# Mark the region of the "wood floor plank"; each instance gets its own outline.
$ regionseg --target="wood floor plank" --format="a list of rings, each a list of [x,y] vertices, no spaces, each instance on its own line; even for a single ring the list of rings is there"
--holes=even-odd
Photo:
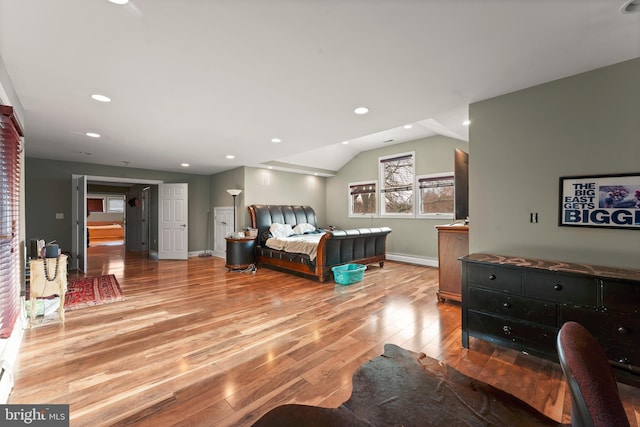
[[[184,261],[156,261],[143,254],[126,252],[119,246],[89,247],[89,275],[115,274],[126,296],[124,301],[66,312],[66,325],[48,320],[25,332],[16,370],[15,386],[8,403],[70,403],[72,426],[248,426],[268,410],[285,402],[335,407],[350,397],[352,375],[361,364],[381,354],[385,343],[393,343],[443,361],[467,375],[483,380],[518,396],[556,420],[569,421],[569,395],[559,365],[471,338],[469,350],[461,347],[460,304],[436,302],[437,269],[387,261],[384,268],[369,267],[362,282],[347,286],[323,283],[260,267],[255,274],[225,271],[223,258],[197,257]],[[640,419],[640,390],[622,384],[621,395],[631,420]]]

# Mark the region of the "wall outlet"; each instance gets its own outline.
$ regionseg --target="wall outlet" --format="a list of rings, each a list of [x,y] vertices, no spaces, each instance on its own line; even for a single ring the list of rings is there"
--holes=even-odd
[[[55,216],[56,219],[64,219],[64,214],[62,213],[56,213]]]

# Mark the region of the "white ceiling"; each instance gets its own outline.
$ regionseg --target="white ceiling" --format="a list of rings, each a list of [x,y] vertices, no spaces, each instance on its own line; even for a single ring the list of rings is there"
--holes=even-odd
[[[400,142],[440,133],[468,141],[469,129],[462,125],[469,103],[640,56],[640,13],[620,13],[625,0],[167,0],[132,0],[122,7],[104,0],[0,0],[0,54],[23,106],[27,156],[209,175],[243,165],[263,167],[270,162],[285,170],[334,172],[360,151],[376,148],[389,139]],[[89,96],[98,92],[114,99],[109,105],[95,102]],[[357,116],[352,111],[360,105],[371,109],[367,115]],[[85,132],[98,132],[102,138],[90,139]]]

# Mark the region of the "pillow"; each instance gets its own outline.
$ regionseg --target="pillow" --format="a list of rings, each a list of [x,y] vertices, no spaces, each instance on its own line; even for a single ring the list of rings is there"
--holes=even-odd
[[[293,229],[294,234],[306,234],[304,233],[315,231],[316,229],[314,226],[308,223],[303,223],[296,225]]]
[[[273,236],[273,237],[278,238],[284,238],[289,236],[293,234],[293,230],[290,224],[286,224],[272,223],[269,230]]]

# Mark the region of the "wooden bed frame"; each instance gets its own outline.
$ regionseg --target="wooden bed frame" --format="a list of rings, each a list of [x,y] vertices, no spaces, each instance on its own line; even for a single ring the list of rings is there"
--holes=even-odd
[[[378,263],[382,267],[386,258],[386,237],[392,230],[388,227],[351,229],[327,231],[320,240],[315,261],[310,263],[307,255],[293,254],[275,250],[263,246],[264,234],[268,232],[272,223],[290,224],[293,228],[297,224],[308,223],[317,228],[317,222],[315,211],[309,206],[285,205],[250,205],[249,209],[252,227],[258,230],[256,246],[256,260],[258,265],[263,265],[289,272],[293,272],[312,277],[322,282],[334,276],[331,270],[333,266],[350,263],[367,264]]]
[[[90,243],[124,240],[124,226],[123,228],[124,221],[87,221],[87,227],[89,231],[89,239]],[[91,228],[95,226],[107,226],[109,225],[118,225],[118,228]]]

